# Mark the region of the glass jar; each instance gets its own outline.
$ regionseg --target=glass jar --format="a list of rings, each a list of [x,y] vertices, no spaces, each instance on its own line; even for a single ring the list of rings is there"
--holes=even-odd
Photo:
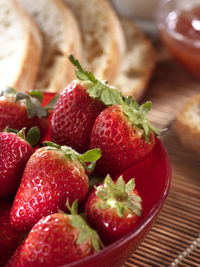
[[[156,19],[161,38],[166,46],[176,59],[188,70],[195,76],[200,78],[200,0],[161,0],[158,5]]]

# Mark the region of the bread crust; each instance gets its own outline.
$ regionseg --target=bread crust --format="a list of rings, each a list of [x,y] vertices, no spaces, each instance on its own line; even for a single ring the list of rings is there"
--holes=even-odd
[[[29,2],[25,0],[18,0],[27,10],[30,15],[32,15],[36,22],[38,24],[43,35],[44,45],[44,51],[42,55],[42,60],[36,82],[35,87],[38,89],[47,91],[52,92],[57,92],[61,91],[65,87],[67,83],[71,82],[75,77],[74,73],[74,69],[68,58],[69,54],[75,54],[73,55],[81,59],[82,51],[81,36],[79,30],[76,20],[73,15],[69,8],[60,0],[44,0],[41,2],[36,1],[32,1],[31,4],[35,5],[32,9]],[[52,38],[53,30],[49,29],[46,21],[43,17],[48,16],[48,12],[46,10],[42,5],[46,5],[53,13],[55,12],[56,16],[50,18],[53,25],[51,25],[52,29],[56,24],[58,19],[59,23],[57,27],[60,31],[61,40],[59,40],[59,36],[54,36],[54,41]],[[56,41],[58,37],[57,44]]]
[[[120,69],[119,74],[113,84],[121,91],[124,96],[133,95],[138,101],[142,98],[144,94],[154,69],[156,60],[155,59],[155,52],[150,40],[145,37],[145,36],[132,20],[125,17],[120,18],[125,35],[127,49],[125,57]]]
[[[200,154],[200,123],[199,125],[200,117],[200,94],[197,94],[190,98],[178,113],[177,113],[174,125],[177,135],[179,138],[182,144],[189,149],[194,151]],[[196,118],[197,120],[194,119]]]
[[[22,91],[26,91],[30,89],[33,89],[35,81],[38,71],[40,63],[41,55],[43,46],[42,39],[40,32],[37,26],[30,16],[26,12],[15,0],[8,0],[12,3],[12,8],[16,11],[24,32],[25,39],[23,40],[23,44],[24,48],[22,57],[20,62],[12,62],[17,65],[16,73],[15,77],[11,77],[7,85],[15,88]]]
[[[83,66],[94,73],[99,79],[106,80],[110,83],[115,79],[118,73],[120,65],[123,59],[126,50],[124,34],[120,23],[117,15],[108,0],[92,0],[88,1],[82,0],[64,0],[66,4],[70,7],[78,21],[81,30],[83,42],[85,60],[84,58],[82,62]],[[101,34],[101,38],[97,38],[98,32],[100,36]],[[89,25],[94,28],[88,29]]]

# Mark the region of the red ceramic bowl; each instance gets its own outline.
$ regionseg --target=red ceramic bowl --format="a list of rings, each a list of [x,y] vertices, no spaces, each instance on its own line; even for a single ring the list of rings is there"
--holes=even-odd
[[[167,153],[161,141],[157,137],[155,147],[148,157],[143,161],[136,164],[123,172],[123,176],[126,180],[135,177],[136,187],[142,198],[143,213],[135,229],[130,234],[126,235],[117,241],[105,248],[100,252],[88,257],[83,260],[77,261],[71,264],[65,265],[68,267],[104,267],[108,266],[113,267],[121,266],[131,255],[150,229],[161,209],[167,197],[170,185],[171,176],[171,172],[169,160]],[[48,103],[54,95],[46,92],[44,100],[44,103]]]

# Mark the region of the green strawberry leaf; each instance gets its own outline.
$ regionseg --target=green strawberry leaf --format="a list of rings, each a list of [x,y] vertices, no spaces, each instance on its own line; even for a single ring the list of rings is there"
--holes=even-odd
[[[18,130],[10,128],[9,128],[6,126],[3,132],[8,133],[13,133],[17,134],[18,132]]]
[[[71,55],[70,54],[69,59],[72,63],[72,64],[78,68],[75,70],[75,74],[77,75],[77,78],[84,81],[85,80],[89,80],[93,82],[96,82],[97,81],[92,72],[90,72],[83,70],[83,69],[78,60],[73,57],[73,55]]]
[[[100,244],[102,244],[102,241],[101,243],[100,238],[96,231],[92,229],[80,215],[69,215],[70,217],[70,222],[73,227],[80,229],[80,232],[78,237],[76,241],[77,244],[79,245],[87,241],[88,240],[90,240],[93,247],[97,253],[100,249]]]
[[[41,98],[41,94],[36,91],[32,91],[32,94],[35,96],[33,97],[30,95],[23,92],[17,92],[16,94],[16,98],[15,102],[22,100],[26,100],[25,101],[27,108],[27,112],[28,118],[32,118],[32,117],[36,116],[40,118],[43,118],[48,116],[48,111],[43,108],[38,98]],[[37,98],[36,96],[37,94]]]
[[[99,251],[101,245],[103,248],[103,244],[101,241],[99,236],[97,232],[90,227],[87,223],[85,219],[85,215],[82,214],[80,215],[77,214],[78,210],[78,200],[76,199],[73,203],[71,207],[70,207],[68,199],[66,204],[71,213],[71,215],[66,215],[68,216],[70,220],[70,224],[74,227],[80,229],[80,232],[76,241],[76,244],[79,245],[87,241],[88,240],[90,240],[92,245],[95,250],[95,251]]]
[[[66,146],[61,146],[49,141],[45,141],[44,143],[43,141],[43,146],[47,146],[48,151],[49,150],[53,149],[56,150],[61,150],[68,159],[73,160],[71,161],[77,160],[82,164],[87,171],[91,172],[94,168],[96,164],[96,162],[101,156],[101,150],[99,149],[92,149],[88,151],[83,154],[81,154],[76,151],[70,147]]]
[[[60,94],[58,94],[43,108],[48,111],[51,110],[53,110],[55,106],[56,105],[58,100],[60,96]]]
[[[123,218],[124,216],[124,208],[125,208],[123,203],[122,203],[118,201],[117,203],[116,201],[116,210],[119,217]]]
[[[60,150],[61,148],[61,146],[54,143],[50,141],[45,141],[44,143],[43,141],[43,146],[48,146],[49,149],[54,148]]]
[[[124,215],[125,211],[140,216],[141,214],[142,207],[141,206],[141,197],[132,191],[135,189],[135,184],[134,179],[130,179],[128,183],[125,183],[125,182],[122,176],[120,176],[116,182],[112,181],[111,176],[107,175],[104,181],[104,184],[99,186],[95,187],[96,191],[96,195],[99,197],[101,201],[99,201],[98,206],[99,208],[104,209],[111,208],[115,209],[119,217],[124,217]]]
[[[26,136],[25,132],[26,128],[23,128],[19,131],[15,129],[13,129],[6,127],[4,130],[4,132],[13,133],[17,134],[18,136],[30,144],[32,147],[36,145],[40,139],[40,131],[38,127],[36,126],[31,128],[30,128]]]
[[[158,135],[158,133],[160,130],[154,127],[150,124],[149,120],[146,116],[146,114],[150,111],[152,104],[150,101],[148,101],[140,106],[138,104],[135,100],[130,97],[126,98],[121,99],[121,104],[120,102],[123,112],[123,113],[129,120],[132,124],[133,127],[136,127],[135,126],[143,130],[144,132],[144,136],[146,141],[149,142],[149,135],[151,131],[155,134]]]
[[[78,60],[73,57],[74,56],[70,54],[69,59],[76,68],[75,72],[76,76],[79,80],[83,81],[86,86],[88,89],[87,91],[91,98],[96,99],[100,99],[104,104],[109,106],[110,105],[119,104],[120,102],[121,94],[118,90],[113,87],[108,85],[105,81],[102,81],[96,78],[92,72],[87,71],[83,69]]]
[[[35,116],[39,116],[37,117],[42,118],[49,116],[48,115],[47,109],[46,111],[41,105],[41,103],[35,98],[32,97],[28,98],[26,102],[27,108],[27,113],[29,118],[31,118]]]
[[[72,226],[77,228],[81,228],[84,223],[84,220],[81,216],[77,214],[74,214],[70,216],[70,222]]]
[[[31,90],[29,93],[30,96],[35,98],[40,102],[42,102],[44,95],[43,97],[43,93],[39,90]]]
[[[152,102],[149,101],[145,102],[145,103],[141,105],[140,109],[141,111],[144,115],[148,113],[151,109],[152,105]]]
[[[85,162],[90,162],[97,161],[101,156],[101,150],[99,149],[92,149],[90,150],[89,150],[80,156],[81,160],[83,160]]]
[[[26,128],[22,128],[17,134],[18,136],[24,140],[26,140],[26,137],[25,132]]]
[[[135,180],[134,179],[130,179],[126,185],[125,184],[125,189],[126,193],[129,193],[133,191],[135,187]]]
[[[1,89],[0,96],[1,96],[11,95],[9,94],[14,95],[17,93],[17,89],[16,91],[15,89],[11,87],[8,87],[6,88],[2,90]]]
[[[72,215],[78,214],[78,199],[75,199],[74,202],[73,202],[71,207],[70,208],[69,200],[67,200],[66,205]]]
[[[36,126],[31,128],[30,129],[27,134],[26,139],[26,140],[32,147],[36,145],[40,139],[41,135],[40,133],[40,129]]]
[[[85,242],[89,237],[88,233],[88,229],[83,227],[82,228],[79,235],[76,243],[79,244],[81,244]]]
[[[100,252],[100,248],[104,248],[105,247],[102,242],[97,232],[93,230],[91,235],[91,239],[93,247],[97,253],[99,250]]]
[[[125,182],[123,178],[123,176],[120,176],[117,181],[116,185],[113,183],[115,187],[116,186],[120,191],[122,189],[125,189]]]
[[[15,102],[17,102],[21,100],[27,99],[30,97],[24,92],[19,91],[19,92],[16,93],[16,97]]]
[[[109,87],[105,86],[102,90],[101,95],[101,99],[104,104],[108,106],[110,105],[119,104],[120,104],[121,95],[120,94],[116,89]]]

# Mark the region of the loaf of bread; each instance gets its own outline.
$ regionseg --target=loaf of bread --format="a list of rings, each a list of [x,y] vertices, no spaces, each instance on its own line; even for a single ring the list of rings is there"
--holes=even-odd
[[[110,4],[108,0],[92,0],[88,1],[82,0],[64,0],[66,4],[70,7],[79,23],[82,35],[84,56],[84,60],[81,62],[84,67],[89,70],[93,72],[98,79],[107,80],[110,84],[114,80],[117,75],[125,53],[125,40],[124,36],[123,31],[118,18],[114,10]]]
[[[74,78],[74,69],[69,60],[68,59],[68,55],[72,53],[76,57],[80,59],[82,52],[81,37],[77,23],[72,13],[62,0],[18,0],[19,2],[35,20],[43,35],[44,47],[41,63],[35,86],[35,88],[52,92],[58,92],[62,90],[64,86]]]
[[[175,124],[175,129],[178,136],[183,145],[192,150],[200,154],[200,94],[196,94],[198,95],[195,95],[191,98],[188,101],[178,113],[176,117]]]
[[[20,5],[14,0],[0,0],[0,6],[1,10],[0,15],[0,48],[1,46],[0,55],[0,90],[8,86],[16,88],[20,90],[24,90],[33,89],[40,62],[41,55],[42,49],[42,38],[38,29],[35,23]]]
[[[122,16],[121,20],[121,24],[122,24],[126,39],[126,44],[127,50],[123,62],[120,67],[119,74],[114,82],[115,87],[121,91],[124,96],[130,95],[134,96],[137,100],[141,99],[144,93],[152,74],[155,64],[155,55],[153,47],[151,43],[137,27],[133,21]]]

